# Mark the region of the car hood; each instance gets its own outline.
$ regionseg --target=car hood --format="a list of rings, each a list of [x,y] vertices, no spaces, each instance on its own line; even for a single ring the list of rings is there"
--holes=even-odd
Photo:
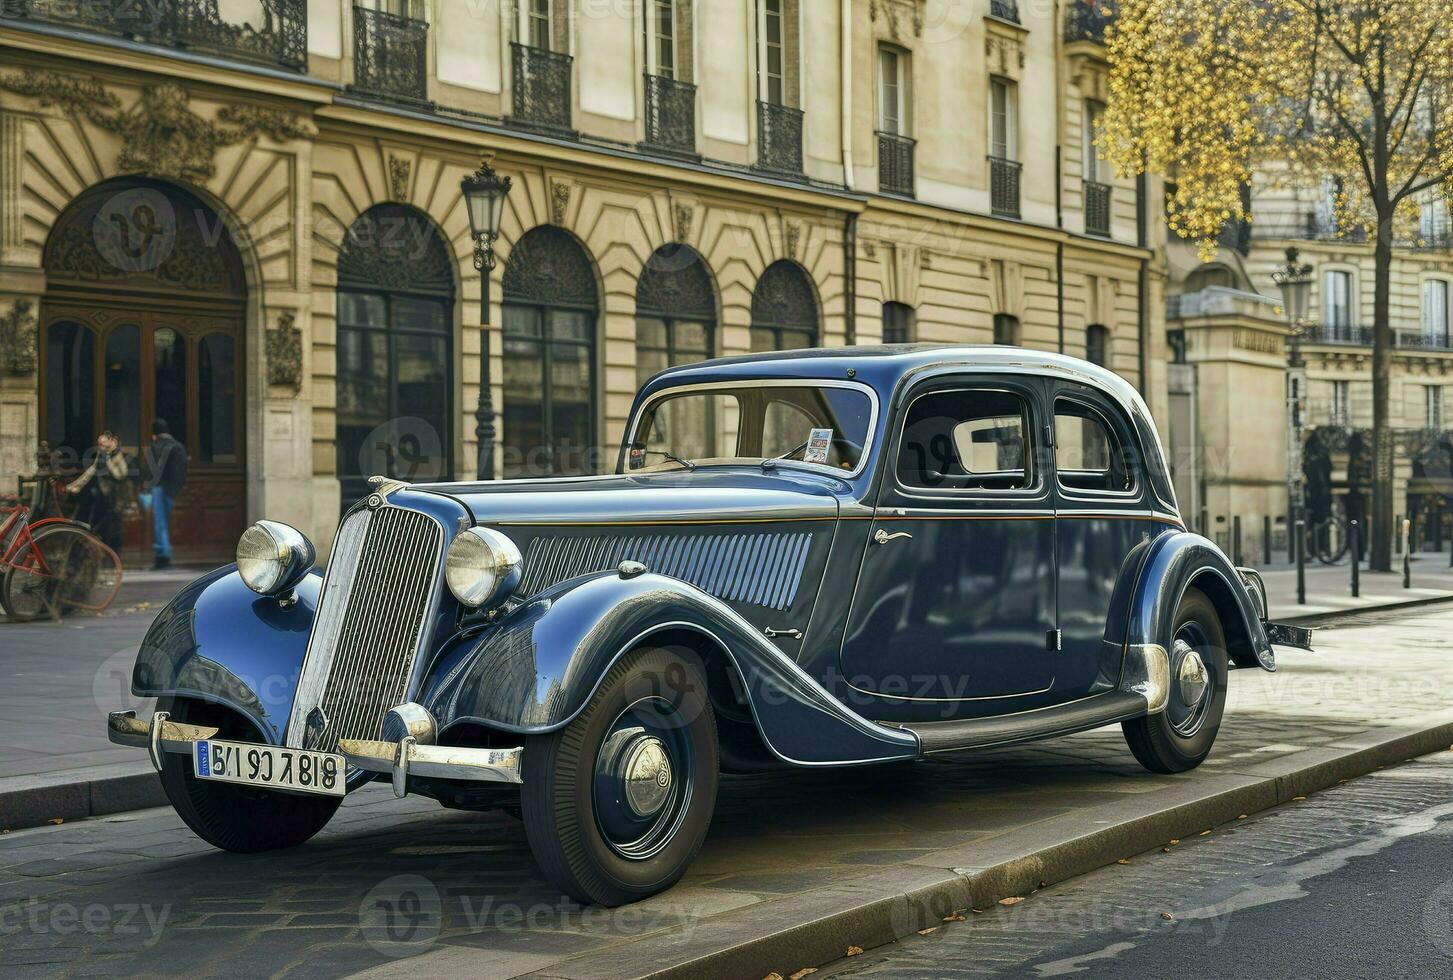
[[[462,501],[481,525],[540,524],[631,524],[685,522],[699,523],[836,518],[841,497],[849,493],[849,485],[828,475],[783,466],[767,474],[756,467],[704,467],[694,472],[674,471],[592,477],[517,480],[420,486],[415,489],[446,493]]]

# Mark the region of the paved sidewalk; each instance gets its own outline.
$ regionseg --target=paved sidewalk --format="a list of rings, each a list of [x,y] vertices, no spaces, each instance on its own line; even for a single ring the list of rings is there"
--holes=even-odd
[[[1217,749],[1200,771],[1169,777],[1142,772],[1114,728],[1044,743],[907,765],[836,771],[796,771],[723,780],[716,819],[703,852],[681,885],[659,897],[614,911],[578,908],[547,887],[532,863],[519,823],[502,815],[449,812],[414,798],[395,802],[381,786],[354,795],[315,842],[287,851],[245,857],[214,852],[191,836],[169,810],[151,810],[14,832],[0,838],[0,907],[20,929],[0,933],[7,976],[57,976],[96,972],[200,976],[405,976],[586,977],[787,975],[838,958],[851,944],[867,949],[936,923],[944,913],[1052,882],[1355,775],[1453,741],[1453,659],[1446,654],[1453,609],[1437,608],[1365,615],[1320,634],[1318,653],[1280,651],[1281,672],[1237,671]]]
[[[1311,617],[1354,610],[1432,602],[1453,597],[1453,568],[1449,568],[1446,554],[1428,553],[1414,556],[1412,564],[1411,588],[1403,589],[1400,557],[1394,560],[1397,571],[1390,573],[1372,573],[1363,565],[1360,570],[1360,598],[1351,597],[1351,569],[1349,564],[1330,566],[1314,563],[1306,566],[1307,604],[1299,605],[1296,601],[1296,572],[1294,566],[1276,565],[1260,569],[1267,586],[1271,618],[1277,621],[1301,621]]]

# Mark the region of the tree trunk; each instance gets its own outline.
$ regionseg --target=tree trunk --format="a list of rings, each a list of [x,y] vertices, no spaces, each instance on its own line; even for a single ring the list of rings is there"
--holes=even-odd
[[[1373,496],[1370,519],[1362,530],[1362,539],[1370,543],[1369,568],[1376,571],[1391,571],[1391,558],[1393,511],[1393,447],[1389,413],[1390,379],[1394,338],[1390,322],[1390,282],[1393,216],[1379,216],[1375,253],[1375,280],[1373,321],[1374,335],[1372,371],[1373,412]]]

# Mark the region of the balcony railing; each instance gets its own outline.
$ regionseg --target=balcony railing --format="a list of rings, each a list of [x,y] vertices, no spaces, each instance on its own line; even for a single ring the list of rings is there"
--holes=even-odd
[[[1015,23],[1020,23],[1019,9],[1017,0],[990,0],[990,14],[995,17]]]
[[[1306,215],[1305,234],[1307,238],[1318,240],[1336,240],[1352,242],[1367,242],[1366,228],[1360,223],[1340,220],[1336,216],[1320,211],[1308,211]]]
[[[1371,346],[1373,342],[1373,328],[1345,325],[1317,323],[1302,327],[1299,338],[1304,343],[1358,346]]]
[[[254,0],[248,15],[223,18],[217,0],[167,0],[163,2],[87,2],[83,0],[0,0],[0,18],[43,22],[301,72],[307,71],[307,0]],[[230,10],[236,5],[222,4]]]
[[[912,197],[915,193],[914,162],[915,140],[905,136],[879,131],[877,135],[880,188],[882,192]]]
[[[427,51],[428,23],[381,10],[354,6],[354,89],[374,97],[404,102],[425,103],[427,99]]]
[[[1106,27],[1114,21],[1118,13],[1117,0],[1073,0],[1067,10],[1065,32],[1066,42],[1089,41],[1103,45],[1105,41]]]
[[[509,121],[525,128],[560,134],[572,134],[572,89],[573,57],[566,54],[512,42],[513,74],[513,110]]]
[[[758,150],[757,169],[781,175],[798,176],[803,175],[803,110],[781,104],[758,101]]]
[[[1087,180],[1083,184],[1085,225],[1087,234],[1104,237],[1110,237],[1112,190],[1110,185]]]
[[[1021,164],[1017,161],[995,156],[989,157],[991,182],[991,209],[995,215],[1016,218],[1020,217],[1020,178]]]
[[[648,72],[644,77],[645,105],[645,142],[650,149],[675,155],[696,156],[695,106],[696,98],[696,85]]]

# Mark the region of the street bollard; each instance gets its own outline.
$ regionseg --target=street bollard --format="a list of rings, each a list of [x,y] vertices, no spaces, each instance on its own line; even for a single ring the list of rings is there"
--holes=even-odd
[[[1404,518],[1401,523],[1401,546],[1403,562],[1403,587],[1406,589],[1411,587],[1411,568],[1409,544],[1411,521]]]
[[[1265,514],[1263,524],[1263,562],[1264,566],[1270,566],[1272,561],[1272,520],[1270,516]]]
[[[1294,543],[1293,547],[1297,576],[1297,604],[1306,605],[1305,558],[1305,522],[1300,517],[1295,523],[1295,533],[1291,536]]]
[[[1199,533],[1204,537],[1210,537],[1209,516],[1208,511],[1205,507],[1200,510],[1199,525]]]
[[[1394,547],[1398,549],[1397,553],[1401,554],[1406,552],[1407,542],[1408,537],[1404,525],[1407,523],[1401,515],[1396,515],[1394,521],[1394,528],[1404,528],[1404,532],[1400,538],[1395,538]]]
[[[1351,594],[1353,598],[1360,598],[1360,583],[1359,578],[1360,564],[1359,560],[1360,538],[1360,528],[1359,523],[1356,519],[1349,521],[1349,549],[1351,561]]]
[[[1232,540],[1233,562],[1235,566],[1239,566],[1243,565],[1241,530],[1241,520],[1240,516],[1233,516]]]

